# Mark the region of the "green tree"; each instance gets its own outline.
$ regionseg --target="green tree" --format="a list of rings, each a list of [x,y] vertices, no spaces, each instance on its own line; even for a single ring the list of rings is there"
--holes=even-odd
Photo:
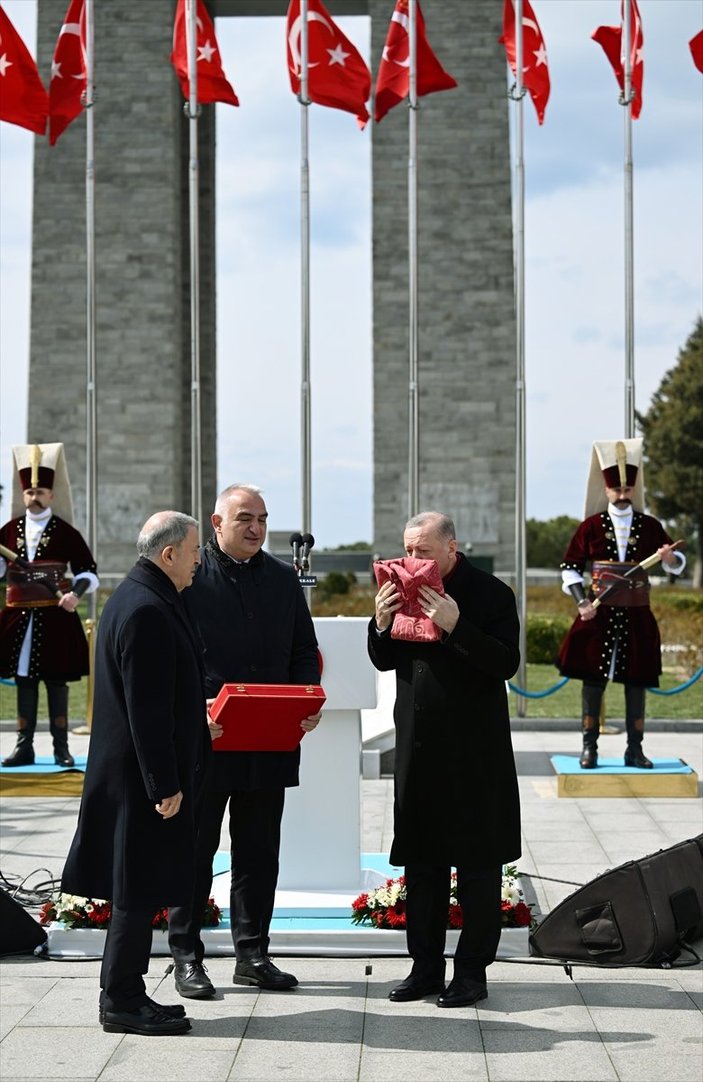
[[[526,556],[528,566],[534,568],[553,568],[558,567],[562,560],[569,541],[579,524],[579,520],[563,515],[546,521],[528,519],[526,523]]]
[[[694,585],[700,586],[702,581],[700,552],[703,535],[703,318],[699,315],[692,333],[679,353],[676,366],[666,373],[645,414],[637,414],[637,421],[644,438],[645,483],[648,502],[657,515],[668,522],[677,520],[690,522],[699,556],[695,561]]]

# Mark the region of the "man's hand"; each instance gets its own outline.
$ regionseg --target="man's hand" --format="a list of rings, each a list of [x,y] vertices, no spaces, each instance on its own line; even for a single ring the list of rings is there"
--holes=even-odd
[[[206,718],[211,740],[213,741],[222,735],[223,731],[223,727],[209,717],[209,712],[216,699],[208,699],[206,702]]]
[[[70,613],[74,612],[80,603],[80,599],[72,592],[68,592],[63,594],[58,603],[58,607],[61,608]]]
[[[656,551],[661,560],[662,565],[666,568],[673,569],[677,568],[680,562],[675,558],[674,554],[677,550],[676,547],[679,543],[678,541],[675,545],[663,545]]]
[[[593,606],[592,602],[587,599],[585,599],[579,603],[578,610],[578,614],[581,619],[585,621],[588,621],[596,617],[597,609]]]
[[[319,712],[306,718],[301,721],[300,725],[304,732],[310,732],[316,728],[321,718],[321,710]]]
[[[442,596],[429,586],[421,586],[418,591],[418,600],[424,614],[430,618],[438,627],[448,633],[453,631],[459,618],[459,611],[456,601],[449,595]]]
[[[177,814],[180,808],[183,797],[182,791],[179,791],[173,796],[165,798],[159,804],[155,805],[156,811],[165,819],[171,818]]]
[[[379,631],[385,631],[390,625],[396,612],[402,607],[403,601],[393,582],[388,581],[381,586],[375,597],[375,613],[374,617],[376,625]]]

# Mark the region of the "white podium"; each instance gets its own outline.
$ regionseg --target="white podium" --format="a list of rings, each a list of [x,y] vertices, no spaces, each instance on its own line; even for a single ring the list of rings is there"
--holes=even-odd
[[[313,732],[305,735],[301,745],[300,787],[287,789],[283,821],[278,891],[331,891],[357,893],[360,887],[361,834],[360,807],[361,749],[361,710],[376,707],[376,673],[368,657],[366,645],[368,619],[354,617],[322,617],[313,619],[323,662],[321,682],[327,697],[320,724]]]

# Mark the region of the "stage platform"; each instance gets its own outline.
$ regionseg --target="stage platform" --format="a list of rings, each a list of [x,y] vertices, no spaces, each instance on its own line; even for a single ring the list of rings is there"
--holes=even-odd
[[[597,769],[582,769],[577,756],[555,755],[550,758],[558,782],[557,797],[598,798],[608,798],[659,797],[663,798],[694,797],[698,796],[698,775],[683,759],[652,758],[653,769],[643,769],[624,766],[622,758],[599,758]]]
[[[272,956],[406,956],[406,932],[355,925],[351,922],[352,902],[360,892],[383,884],[387,878],[402,875],[402,869],[389,866],[386,854],[366,853],[361,858],[361,887],[350,892],[277,891],[270,933]],[[229,917],[230,863],[228,852],[216,854],[212,895],[222,911],[222,921],[218,927],[204,929],[202,935],[207,956],[234,956]],[[67,929],[59,923],[47,926],[47,953],[53,959],[101,958],[106,932],[95,929]],[[527,958],[529,953],[527,928],[503,929],[498,958]],[[153,935],[152,956],[168,955],[167,933],[157,930]],[[447,954],[452,956],[460,932],[452,930],[447,932]]]
[[[75,767],[69,768],[55,765],[53,757],[38,756],[34,764],[20,767],[0,767],[0,796],[17,797],[73,797],[82,795],[85,770],[87,760],[85,756],[75,756]]]

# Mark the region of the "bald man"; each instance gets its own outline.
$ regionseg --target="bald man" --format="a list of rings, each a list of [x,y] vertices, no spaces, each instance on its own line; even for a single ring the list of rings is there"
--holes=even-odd
[[[181,512],[165,511],[153,515],[143,527],[136,545],[140,560],[107,601],[100,621],[96,649],[94,715],[86,774],[77,828],[64,870],[61,890],[73,894],[112,901],[112,913],[101,969],[100,1020],[105,1031],[146,1035],[175,1035],[191,1029],[182,1006],[162,1007],[147,997],[143,976],[149,968],[153,917],[160,908],[189,903],[194,884],[196,811],[200,783],[210,751],[200,653],[179,595],[191,582],[200,561],[197,522]]]

